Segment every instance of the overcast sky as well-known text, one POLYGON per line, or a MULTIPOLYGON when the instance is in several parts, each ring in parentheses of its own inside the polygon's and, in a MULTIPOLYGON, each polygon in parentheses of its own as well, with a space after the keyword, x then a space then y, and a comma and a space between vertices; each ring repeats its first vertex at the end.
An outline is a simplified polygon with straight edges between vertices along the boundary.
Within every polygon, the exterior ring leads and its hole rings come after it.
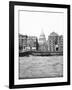
POLYGON ((19 32, 20 34, 24 34, 25 35, 26 34, 32 36, 37 36, 39 39, 39 36, 42 30, 45 34, 47 40, 48 38, 48 37, 51 32, 55 32, 59 34, 59 35, 63 35, 64 33, 64 13, 49 12, 38 12, 24 11, 20 11, 19 14, 19 32))

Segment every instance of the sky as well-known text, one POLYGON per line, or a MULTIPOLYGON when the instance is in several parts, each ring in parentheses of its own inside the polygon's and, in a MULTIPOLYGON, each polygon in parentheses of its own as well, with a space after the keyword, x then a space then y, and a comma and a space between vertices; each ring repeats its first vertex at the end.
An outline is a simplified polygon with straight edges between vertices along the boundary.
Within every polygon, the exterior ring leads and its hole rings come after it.
POLYGON ((43 31, 46 37, 47 40, 49 38, 47 37, 51 34, 49 33, 55 32, 60 35, 63 35, 64 33, 64 25, 65 27, 64 22, 64 13, 50 12, 41 12, 37 11, 39 12, 31 11, 20 11, 19 14, 19 33, 24 35, 33 36, 37 36, 39 38, 40 35, 42 31, 43 31))

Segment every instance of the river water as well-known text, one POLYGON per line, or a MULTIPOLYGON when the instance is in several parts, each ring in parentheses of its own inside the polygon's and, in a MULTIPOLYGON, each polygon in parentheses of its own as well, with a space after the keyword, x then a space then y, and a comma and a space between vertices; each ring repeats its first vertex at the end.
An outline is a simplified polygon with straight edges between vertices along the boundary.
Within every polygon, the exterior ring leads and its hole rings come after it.
POLYGON ((23 79, 36 78, 48 78, 59 77, 63 77, 63 56, 30 56, 28 57, 19 57, 19 79, 23 79))

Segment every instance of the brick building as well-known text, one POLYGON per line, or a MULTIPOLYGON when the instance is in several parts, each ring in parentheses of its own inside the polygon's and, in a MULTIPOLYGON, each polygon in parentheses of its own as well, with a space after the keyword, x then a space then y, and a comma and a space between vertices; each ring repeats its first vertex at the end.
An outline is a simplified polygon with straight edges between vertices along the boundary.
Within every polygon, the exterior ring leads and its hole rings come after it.
POLYGON ((38 42, 37 37, 33 36, 31 36, 23 35, 19 34, 19 51, 26 51, 37 50, 38 48, 38 42))
POLYGON ((52 32, 48 37, 48 51, 53 52, 59 51, 59 35, 54 32, 52 32))
POLYGON ((48 51, 53 52, 62 52, 63 50, 63 36, 61 35, 60 37, 57 33, 53 32, 48 36, 48 43, 47 41, 48 45, 48 51))
POLYGON ((27 38, 28 36, 27 35, 23 35, 19 34, 19 50, 21 51, 26 50, 27 44, 27 38))
POLYGON ((63 52, 63 36, 62 34, 59 38, 59 51, 63 52))
POLYGON ((37 46, 38 42, 37 37, 33 36, 28 36, 27 41, 27 49, 30 50, 37 50, 37 46))

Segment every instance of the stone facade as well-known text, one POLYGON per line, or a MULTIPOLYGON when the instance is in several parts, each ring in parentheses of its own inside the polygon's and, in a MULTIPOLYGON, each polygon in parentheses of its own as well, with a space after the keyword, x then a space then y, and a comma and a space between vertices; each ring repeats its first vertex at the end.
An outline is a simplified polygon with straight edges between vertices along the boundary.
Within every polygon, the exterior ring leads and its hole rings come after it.
POLYGON ((28 36, 27 41, 27 48, 29 48, 29 50, 37 50, 37 46, 38 40, 37 42, 37 37, 33 36, 28 36))
POLYGON ((53 52, 62 52, 63 50, 63 40, 62 36, 60 36, 54 32, 53 32, 49 35, 48 40, 48 51, 53 52))
POLYGON ((37 46, 38 42, 37 37, 33 36, 31 36, 23 35, 19 34, 19 50, 22 51, 28 51, 29 49, 29 51, 33 50, 37 50, 37 46))
POLYGON ((62 34, 59 38, 59 49, 62 53, 63 51, 63 36, 62 34))
POLYGON ((27 44, 27 35, 23 35, 19 34, 19 50, 22 50, 20 51, 25 50, 26 50, 27 44))

